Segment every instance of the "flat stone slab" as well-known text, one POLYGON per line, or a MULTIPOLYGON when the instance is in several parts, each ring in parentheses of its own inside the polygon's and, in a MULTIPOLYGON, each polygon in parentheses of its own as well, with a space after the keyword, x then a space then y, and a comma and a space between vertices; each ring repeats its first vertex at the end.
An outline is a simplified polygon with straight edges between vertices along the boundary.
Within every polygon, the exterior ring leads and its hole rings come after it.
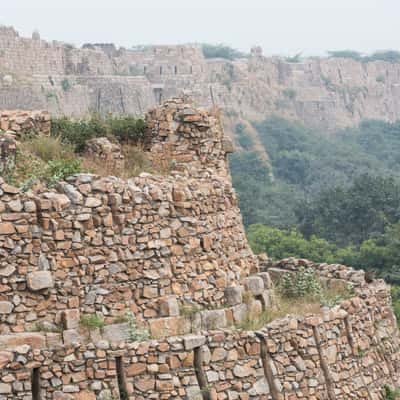
POLYGON ((0 350, 12 350, 16 348, 24 345, 28 345, 35 349, 44 349, 46 346, 46 336, 42 334, 38 333, 14 333, 16 334, 4 335, 0 335, 0 350))
POLYGON ((44 289, 52 288, 54 285, 54 280, 52 275, 50 271, 36 271, 34 272, 28 273, 27 278, 27 284, 29 288, 33 291, 38 291, 44 289))

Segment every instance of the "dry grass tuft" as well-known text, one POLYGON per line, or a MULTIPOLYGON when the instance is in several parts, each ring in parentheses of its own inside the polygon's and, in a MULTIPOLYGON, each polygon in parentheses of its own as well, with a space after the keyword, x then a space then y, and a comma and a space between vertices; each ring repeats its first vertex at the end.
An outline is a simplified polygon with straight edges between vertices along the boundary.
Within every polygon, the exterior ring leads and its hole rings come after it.
POLYGON ((155 168, 149 157, 149 153, 145 152, 142 147, 131 145, 122 145, 122 153, 124 156, 124 167, 123 169, 116 167, 115 163, 111 162, 106 162, 103 160, 86 157, 83 160, 83 170, 102 176, 115 176, 123 179, 127 179, 135 177, 144 172, 155 174, 160 174, 164 175, 170 172, 164 169, 155 168))
POLYGON ((21 151, 29 154, 40 159, 45 162, 56 160, 65 159, 75 159, 76 157, 73 146, 65 143, 62 143, 60 139, 56 137, 41 136, 37 136, 29 139, 21 143, 21 151))

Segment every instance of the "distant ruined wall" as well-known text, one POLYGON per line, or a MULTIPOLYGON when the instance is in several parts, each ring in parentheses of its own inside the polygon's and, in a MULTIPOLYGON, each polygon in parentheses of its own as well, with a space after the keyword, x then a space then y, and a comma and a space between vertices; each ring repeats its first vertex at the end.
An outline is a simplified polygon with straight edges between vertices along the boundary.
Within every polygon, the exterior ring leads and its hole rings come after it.
POLYGON ((32 39, 22 38, 11 28, 0 27, 0 109, 47 109, 54 115, 69 115, 75 117, 85 117, 91 112, 126 114, 143 116, 147 109, 183 92, 190 93, 196 103, 206 107, 217 106, 225 110, 232 118, 259 119, 274 115, 301 121, 310 126, 331 131, 348 126, 354 126, 364 119, 397 120, 400 116, 400 63, 374 62, 363 63, 349 59, 331 58, 315 58, 292 64, 279 57, 263 57, 260 49, 251 53, 251 57, 232 61, 220 59, 205 59, 200 46, 193 45, 175 46, 153 46, 146 48, 131 50, 108 45, 87 45, 80 49, 66 44, 41 40, 37 35, 32 39))

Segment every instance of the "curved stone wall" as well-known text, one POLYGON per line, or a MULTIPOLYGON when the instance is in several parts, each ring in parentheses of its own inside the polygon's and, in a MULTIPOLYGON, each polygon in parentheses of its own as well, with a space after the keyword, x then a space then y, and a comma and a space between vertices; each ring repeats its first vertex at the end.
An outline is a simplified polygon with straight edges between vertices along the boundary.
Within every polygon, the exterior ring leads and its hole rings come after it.
POLYGON ((24 193, 0 179, 0 399, 93 400, 127 399, 236 400, 358 399, 383 400, 383 385, 398 386, 400 366, 399 337, 388 286, 382 281, 367 282, 364 273, 341 265, 315 264, 306 260, 287 259, 275 264, 253 255, 248 245, 226 163, 226 154, 232 147, 225 140, 217 112, 198 109, 176 98, 148 114, 148 150, 153 160, 171 168, 168 176, 141 175, 128 181, 85 174, 74 176, 52 189, 24 193), (271 282, 301 267, 314 268, 322 280, 332 287, 354 286, 354 297, 316 315, 291 316, 273 321, 256 332, 241 331, 233 325, 272 306, 271 282), (132 322, 122 320, 128 310, 149 327, 156 339, 137 342, 132 322), (90 329, 81 323, 84 315, 105 319, 101 329, 90 329), (180 311, 183 305, 199 308, 195 314, 185 315, 180 311), (243 297, 246 290, 254 298, 247 305, 243 297))
POLYGON ((88 174, 82 174, 61 182, 55 190, 45 190, 40 193, 24 193, 0 180, 0 274, 2 281, 0 296, 0 333, 19 332, 33 329, 38 322, 60 323, 63 317, 79 319, 79 315, 95 313, 110 322, 131 310, 140 319, 145 320, 168 316, 179 317, 179 305, 186 303, 215 307, 225 303, 225 289, 229 286, 237 286, 251 271, 257 272, 258 264, 247 243, 236 196, 227 170, 222 128, 216 114, 198 110, 176 99, 149 113, 147 120, 152 142, 149 149, 153 158, 159 160, 162 154, 168 154, 168 161, 176 171, 170 176, 156 176, 145 174, 127 181, 111 177, 103 178, 88 174))

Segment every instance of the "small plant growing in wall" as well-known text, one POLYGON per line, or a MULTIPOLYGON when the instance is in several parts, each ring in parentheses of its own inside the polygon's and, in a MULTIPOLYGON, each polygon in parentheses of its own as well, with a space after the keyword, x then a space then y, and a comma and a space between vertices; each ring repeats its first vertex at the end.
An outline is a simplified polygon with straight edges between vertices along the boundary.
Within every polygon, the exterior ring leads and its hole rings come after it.
POLYGON ((282 90, 284 91, 282 92, 285 97, 291 100, 294 100, 296 98, 296 94, 297 94, 295 90, 291 88, 287 88, 289 89, 282 90))
POLYGON ((398 389, 394 389, 387 385, 385 385, 383 389, 384 395, 384 400, 396 400, 400 399, 400 390, 398 389))
POLYGON ((130 339, 133 341, 141 341, 146 340, 150 338, 150 334, 148 330, 143 328, 140 328, 137 323, 137 321, 132 311, 128 311, 127 314, 127 321, 129 325, 129 329, 130 339))
POLYGON ((70 90, 71 86, 71 85, 68 79, 66 78, 61 81, 61 86, 64 92, 66 92, 70 90))
POLYGON ((310 268, 307 269, 303 267, 294 273, 288 273, 283 276, 280 282, 279 286, 279 290, 283 296, 290 298, 297 298, 308 297, 320 298, 322 293, 322 288, 321 283, 317 277, 314 270, 310 268))
POLYGON ((376 82, 381 83, 385 83, 385 79, 384 75, 380 75, 376 77, 376 82))
POLYGON ((105 324, 104 319, 94 314, 92 315, 85 315, 81 317, 80 324, 84 327, 85 327, 90 331, 97 329, 103 330, 102 329, 104 328, 105 324))

